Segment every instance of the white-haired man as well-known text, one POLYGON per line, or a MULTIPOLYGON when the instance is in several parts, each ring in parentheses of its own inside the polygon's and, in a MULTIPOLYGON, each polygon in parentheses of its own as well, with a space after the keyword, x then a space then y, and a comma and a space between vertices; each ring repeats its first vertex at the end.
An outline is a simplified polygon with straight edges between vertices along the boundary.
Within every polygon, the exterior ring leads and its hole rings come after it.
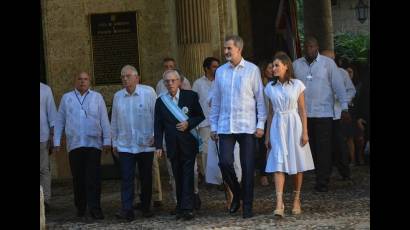
POLYGON ((124 88, 115 93, 113 101, 111 123, 114 154, 118 154, 120 163, 121 179, 121 195, 122 207, 120 211, 117 215, 118 218, 130 221, 134 220, 134 214, 132 205, 134 198, 134 183, 136 164, 138 164, 138 172, 141 185, 141 192, 140 196, 142 213, 144 217, 150 217, 153 215, 150 210, 152 194, 152 168, 154 153, 154 113, 155 103, 157 96, 153 88, 145 85, 139 84, 139 76, 136 68, 130 65, 125 65, 121 71, 121 76, 124 88))
POLYGON ((196 155, 199 151, 199 143, 197 139, 199 136, 194 132, 197 125, 205 119, 201 107, 199 103, 198 94, 190 90, 180 90, 181 78, 179 74, 176 70, 167 70, 163 76, 164 82, 168 92, 160 96, 157 100, 155 106, 155 139, 156 154, 160 158, 163 152, 163 137, 165 137, 167 152, 167 156, 171 162, 173 174, 175 179, 177 204, 176 209, 177 219, 182 218, 188 220, 194 217, 193 211, 194 207, 194 167, 196 155))

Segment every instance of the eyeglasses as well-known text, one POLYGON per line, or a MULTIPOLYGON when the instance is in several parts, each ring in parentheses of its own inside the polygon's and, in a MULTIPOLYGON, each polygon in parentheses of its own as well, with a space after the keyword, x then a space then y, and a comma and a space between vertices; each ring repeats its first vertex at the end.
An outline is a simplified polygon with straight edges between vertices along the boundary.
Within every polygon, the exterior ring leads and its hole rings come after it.
POLYGON ((177 80, 181 80, 179 79, 175 78, 177 79, 168 79, 163 81, 167 84, 168 84, 176 82, 177 80))
POLYGON ((121 75, 121 78, 125 78, 128 79, 132 77, 133 76, 138 76, 136 75, 132 74, 129 74, 125 75, 121 75))

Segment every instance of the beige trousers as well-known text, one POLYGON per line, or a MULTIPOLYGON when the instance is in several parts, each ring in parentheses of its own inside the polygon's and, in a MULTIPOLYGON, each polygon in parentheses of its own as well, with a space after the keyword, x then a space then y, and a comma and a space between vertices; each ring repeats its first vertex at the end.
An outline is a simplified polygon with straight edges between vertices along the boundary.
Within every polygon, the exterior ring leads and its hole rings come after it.
POLYGON ((44 200, 47 204, 49 202, 51 195, 51 178, 50 167, 49 158, 48 141, 44 142, 40 142, 40 184, 43 188, 44 196, 44 200))
POLYGON ((203 127, 199 128, 199 134, 201 138, 203 143, 200 150, 201 154, 200 153, 198 157, 199 159, 198 164, 199 170, 201 173, 201 174, 205 176, 206 174, 207 157, 208 151, 208 140, 210 137, 210 126, 205 126, 207 127, 203 127))

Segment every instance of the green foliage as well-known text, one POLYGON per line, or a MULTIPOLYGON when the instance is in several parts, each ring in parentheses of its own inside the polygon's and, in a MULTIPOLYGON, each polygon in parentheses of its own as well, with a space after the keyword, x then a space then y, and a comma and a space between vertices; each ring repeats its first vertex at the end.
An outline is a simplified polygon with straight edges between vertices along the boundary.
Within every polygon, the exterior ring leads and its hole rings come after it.
POLYGON ((368 51, 370 47, 370 36, 367 34, 340 33, 334 36, 334 49, 336 53, 342 57, 347 58, 351 62, 359 63, 362 64, 367 62, 368 56, 368 51))

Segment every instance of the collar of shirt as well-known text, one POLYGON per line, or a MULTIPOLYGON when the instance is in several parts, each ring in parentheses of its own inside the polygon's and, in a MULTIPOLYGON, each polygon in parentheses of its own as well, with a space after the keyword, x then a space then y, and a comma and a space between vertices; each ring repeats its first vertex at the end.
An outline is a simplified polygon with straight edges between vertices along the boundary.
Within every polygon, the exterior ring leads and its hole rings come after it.
POLYGON ((77 100, 82 100, 84 102, 86 96, 90 93, 91 93, 90 87, 82 96, 81 94, 75 87, 74 92, 75 96, 79 99, 77 100))
POLYGON ((80 97, 84 97, 86 94, 90 93, 91 89, 89 88, 82 96, 81 93, 75 88, 74 90, 76 94, 80 96, 80 97))
POLYGON ((242 56, 242 58, 238 65, 236 66, 235 66, 230 62, 229 61, 229 66, 232 68, 238 68, 239 66, 243 68, 244 66, 245 68, 245 60, 242 56))
POLYGON ((179 99, 180 89, 178 89, 176 94, 175 97, 172 97, 169 92, 167 94, 171 99, 172 100, 178 103, 179 101, 179 99))
POLYGON ((270 82, 277 80, 277 78, 278 77, 274 76, 271 78, 267 78, 269 83, 270 82))
MULTIPOLYGON (((312 62, 311 64, 313 64, 315 62, 319 62, 321 59, 322 54, 321 56, 319 52, 316 57, 312 62)), ((306 58, 307 57, 303 57, 303 60, 309 65, 310 65, 306 58)))
POLYGON ((290 79, 289 83, 288 81, 286 81, 283 83, 281 83, 277 78, 276 82, 271 81, 273 82, 271 83, 273 87, 278 86, 284 87, 289 86, 292 84, 294 84, 294 79, 290 79))
POLYGON ((209 80, 209 78, 205 75, 203 75, 203 79, 208 82, 212 82, 211 83, 214 81, 209 80))
POLYGON ((124 97, 128 96, 132 96, 137 95, 138 96, 139 95, 138 90, 138 89, 139 88, 137 84, 136 87, 133 93, 130 95, 126 89, 127 88, 122 89, 124 90, 124 97))

